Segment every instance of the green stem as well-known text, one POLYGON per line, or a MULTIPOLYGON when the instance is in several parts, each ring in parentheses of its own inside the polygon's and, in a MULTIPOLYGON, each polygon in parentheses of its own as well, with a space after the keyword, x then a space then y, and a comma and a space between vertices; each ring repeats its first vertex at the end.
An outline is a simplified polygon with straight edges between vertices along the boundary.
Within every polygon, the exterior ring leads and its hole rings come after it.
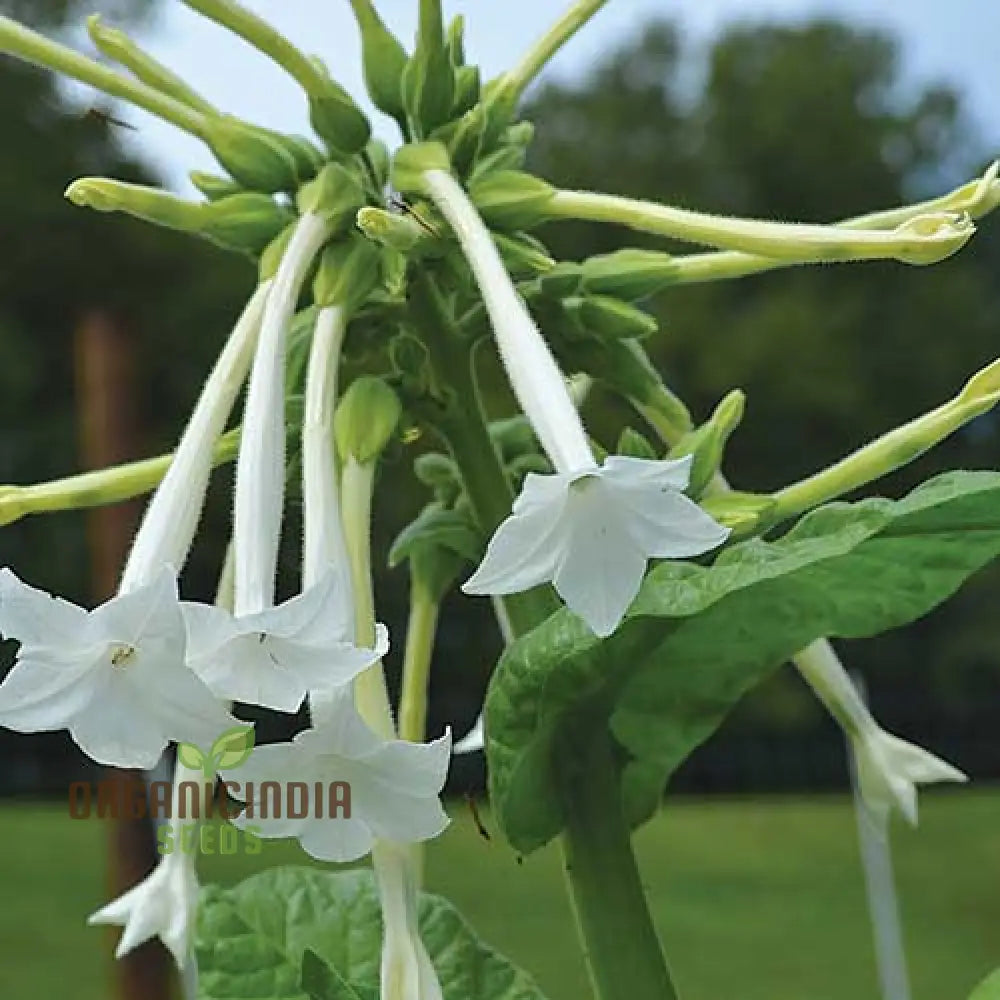
POLYGON ((310 93, 323 85, 322 77, 307 56, 267 22, 249 10, 230 0, 182 0, 186 5, 229 30, 269 57, 293 77, 306 92, 310 93))
POLYGON ((430 593, 411 577, 410 607, 406 636, 399 714, 399 734, 402 739, 412 742, 422 742, 426 735, 426 724, 428 685, 440 606, 430 593))
MULTIPOLYGON (((46 482, 24 486, 0 486, 0 526, 10 524, 28 515, 89 508, 122 502, 152 492, 163 479, 173 459, 172 453, 152 458, 46 482)), ((215 447, 213 461, 217 465, 233 461, 237 454, 239 442, 239 430, 235 429, 222 436, 215 447)))
POLYGON ((935 213, 918 217, 893 230, 873 230, 723 217, 613 195, 576 191, 557 191, 545 205, 546 214, 553 219, 579 219, 620 224, 642 232, 793 262, 893 259, 912 264, 934 264, 958 251, 971 236, 975 228, 967 218, 950 213, 935 213))
POLYGON ((629 828, 623 812, 620 773, 613 756, 613 746, 602 725, 584 742, 562 747, 558 759, 560 788, 566 821, 564 840, 565 868, 580 932, 586 944, 588 965, 597 1000, 676 1000, 677 996, 645 898, 630 840, 629 828))
POLYGON ((504 87, 512 102, 521 96, 527 87, 561 48, 606 4, 609 0, 577 0, 544 35, 532 47, 522 58, 516 67, 506 74, 504 87))
MULTIPOLYGON (((449 399, 445 405, 435 410, 432 422, 443 437, 460 470, 468 497, 481 530, 488 536, 509 516, 514 497, 487 427, 471 365, 470 346, 460 335, 430 276, 421 270, 417 272, 410 288, 412 315, 418 324, 440 384, 448 387, 449 399)), ((505 596, 503 600, 515 632, 522 635, 557 610, 559 605, 549 589, 536 587, 533 591, 505 596)))
POLYGON ((67 76, 94 87, 110 95, 127 101, 165 120, 200 139, 205 139, 206 118, 203 114, 155 89, 116 72, 90 59, 19 24, 8 17, 0 16, 0 51, 67 76))
MULTIPOLYGON (((350 456, 343 466, 341 482, 342 514, 351 578, 355 612, 355 640, 360 646, 374 647, 376 621, 371 570, 371 520, 375 462, 360 463, 350 456)), ((360 674, 355 681, 355 701, 362 718, 383 739, 395 739, 396 733, 382 665, 379 661, 360 674)))

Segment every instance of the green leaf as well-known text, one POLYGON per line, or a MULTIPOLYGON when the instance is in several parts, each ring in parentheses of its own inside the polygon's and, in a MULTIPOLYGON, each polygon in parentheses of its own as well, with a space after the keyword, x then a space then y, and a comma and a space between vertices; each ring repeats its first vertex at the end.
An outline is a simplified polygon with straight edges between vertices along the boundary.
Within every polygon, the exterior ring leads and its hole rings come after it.
POLYGON ((247 726, 240 726, 228 730, 216 739, 211 748, 211 758, 218 769, 230 769, 238 767, 248 759, 254 747, 255 735, 253 727, 247 726))
POLYGON ((307 949, 303 956, 301 978, 302 989, 311 1000, 361 1000, 360 995, 343 978, 339 973, 312 950, 307 949))
MULTIPOLYGON (((195 944, 201 1000, 306 1000, 311 997, 377 1000, 382 930, 378 895, 372 874, 365 870, 330 872, 302 867, 283 867, 262 872, 229 889, 209 885, 203 889, 195 944), (330 986, 342 992, 308 992, 330 986), (317 967, 317 960, 328 967, 330 975, 317 967)), ((436 896, 422 893, 419 908, 420 933, 442 984, 444 1000, 546 1000, 531 977, 481 942, 450 903, 436 896)))
POLYGON ((625 754, 624 789, 626 810, 634 823, 645 821, 655 810, 667 779, 688 755, 714 732, 740 697, 796 652, 819 637, 862 638, 917 620, 953 594, 969 576, 1000 553, 1000 473, 954 472, 930 481, 899 502, 875 498, 855 504, 836 503, 812 512, 778 541, 751 540, 724 551, 709 568, 681 562, 662 563, 649 574, 619 631, 602 642, 573 614, 561 610, 508 649, 493 677, 486 704, 491 797, 495 813, 512 846, 524 854, 539 847, 562 831, 563 821, 552 773, 555 742, 564 737, 585 737, 597 727, 607 727, 625 754))
POLYGON ((419 550, 427 548, 444 548, 470 562, 477 562, 481 556, 483 548, 482 540, 469 518, 454 510, 448 510, 435 503, 426 506, 414 521, 403 530, 392 545, 389 556, 389 566, 393 567, 410 558, 419 550))
POLYGON ((968 1000, 1000 1000, 1000 969, 998 969, 979 984, 970 996, 968 1000))
POLYGON ((200 748, 193 744, 181 742, 177 746, 177 759, 183 766, 192 770, 201 771, 204 767, 206 760, 204 753, 200 748))

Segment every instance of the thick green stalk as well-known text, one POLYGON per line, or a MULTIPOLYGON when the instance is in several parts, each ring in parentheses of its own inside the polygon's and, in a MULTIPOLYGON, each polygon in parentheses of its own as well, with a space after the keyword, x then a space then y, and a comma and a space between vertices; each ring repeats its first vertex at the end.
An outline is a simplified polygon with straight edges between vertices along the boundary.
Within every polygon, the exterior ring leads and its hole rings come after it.
POLYGON ((557 191, 545 206, 545 212, 551 219, 576 219, 621 224, 636 230, 675 239, 797 263, 804 262, 892 259, 916 265, 935 263, 957 252, 974 233, 975 227, 967 215, 939 212, 918 216, 891 230, 857 228, 777 222, 717 216, 629 198, 584 191, 557 191))
POLYGON ((187 105, 151 87, 114 71, 90 59, 19 24, 8 17, 0 16, 0 53, 6 53, 85 83, 111 96, 125 100, 165 120, 200 139, 205 139, 206 117, 187 105))
POLYGON ((586 942, 587 960, 595 995, 600 1000, 675 1000, 677 994, 646 902, 630 840, 630 831, 623 812, 620 774, 605 723, 601 721, 587 739, 562 747, 558 759, 560 788, 566 823, 563 843, 566 874, 582 939, 586 942))
MULTIPOLYGON (((471 365, 470 345, 461 338, 431 278, 419 271, 410 288, 412 314, 419 326, 441 385, 448 387, 449 397, 445 405, 434 411, 434 424, 445 440, 460 470, 469 500, 482 531, 489 537, 509 515, 514 496, 488 431, 471 365)), ((505 596, 503 601, 515 632, 522 635, 538 624, 559 607, 550 590, 537 588, 529 592, 505 596)))
POLYGON ((504 89, 512 102, 518 98, 559 50, 606 4, 609 0, 577 0, 542 37, 531 48, 522 58, 516 67, 507 73, 504 82, 504 89))

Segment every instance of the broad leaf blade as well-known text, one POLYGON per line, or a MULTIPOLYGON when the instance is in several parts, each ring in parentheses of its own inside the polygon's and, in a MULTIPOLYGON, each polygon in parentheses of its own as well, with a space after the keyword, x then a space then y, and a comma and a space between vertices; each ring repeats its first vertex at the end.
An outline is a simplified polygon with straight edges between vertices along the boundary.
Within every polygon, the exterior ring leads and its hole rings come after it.
POLYGON ((551 772, 553 744, 561 733, 606 725, 630 758, 625 773, 626 808, 635 823, 649 818, 667 780, 684 759, 715 731, 743 694, 800 649, 822 636, 860 639, 918 619, 954 593, 969 576, 1000 553, 1000 474, 960 472, 933 479, 900 502, 877 499, 854 504, 834 504, 814 512, 776 542, 753 540, 725 551, 711 567, 668 562, 652 570, 621 628, 602 642, 569 612, 560 611, 508 650, 492 680, 486 707, 491 796, 497 817, 512 845, 523 853, 536 849, 561 832, 563 821, 551 772))
MULTIPOLYGON (((378 895, 371 872, 363 870, 329 872, 300 866, 267 870, 228 890, 209 885, 202 893, 196 942, 200 1000, 310 1000, 310 994, 341 999, 378 1000, 382 928, 378 895), (303 985, 308 970, 309 991, 303 985), (341 993, 321 991, 337 987, 341 993)), ((532 979, 480 941, 451 904, 437 896, 422 893, 419 914, 421 936, 440 979, 445 1000, 546 1000, 532 979)))

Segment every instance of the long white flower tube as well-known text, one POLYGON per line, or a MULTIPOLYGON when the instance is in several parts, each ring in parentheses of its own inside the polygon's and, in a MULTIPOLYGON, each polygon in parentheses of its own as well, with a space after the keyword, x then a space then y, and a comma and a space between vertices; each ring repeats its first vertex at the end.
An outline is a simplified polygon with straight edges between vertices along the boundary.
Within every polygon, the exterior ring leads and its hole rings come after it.
POLYGON ((826 707, 842 726, 852 743, 857 764, 859 788, 866 804, 884 819, 894 805, 912 825, 917 823, 917 785, 944 782, 964 782, 968 779, 961 771, 919 747, 889 734, 879 726, 862 700, 829 642, 820 639, 795 656, 796 666, 826 707))
MULTIPOLYGON (((339 569, 311 581, 301 594, 274 608, 275 580, 283 510, 285 471, 285 358, 287 333, 305 277, 331 232, 330 223, 322 215, 308 212, 301 216, 276 274, 266 307, 247 397, 237 469, 234 506, 235 614, 199 605, 184 605, 191 666, 219 696, 289 712, 297 711, 310 689, 346 683, 381 656, 379 649, 360 650, 346 640, 340 628, 342 593, 339 569)), ((384 646, 388 641, 382 633, 378 638, 384 646)))
POLYGON ((729 533, 682 493, 689 483, 690 459, 677 462, 645 460, 612 456, 599 467, 556 361, 508 275, 488 231, 465 192, 447 171, 434 169, 422 174, 426 190, 452 227, 476 278, 513 391, 555 468, 555 476, 528 475, 510 516, 498 529, 477 572, 462 586, 466 593, 495 595, 519 592, 550 580, 569 608, 582 617, 597 634, 604 636, 615 630, 638 591, 649 558, 688 558, 721 545, 729 533))
POLYGON ((125 567, 118 595, 91 612, 28 587, 7 569, 0 574, 0 634, 22 642, 17 663, 0 687, 0 724, 26 733, 67 728, 78 745, 93 759, 108 766, 151 768, 170 740, 209 744, 219 733, 237 722, 185 663, 186 636, 179 606, 175 574, 186 560, 205 499, 215 444, 224 428, 250 364, 268 291, 266 284, 255 293, 242 314, 203 389, 168 470, 148 506, 125 567))

